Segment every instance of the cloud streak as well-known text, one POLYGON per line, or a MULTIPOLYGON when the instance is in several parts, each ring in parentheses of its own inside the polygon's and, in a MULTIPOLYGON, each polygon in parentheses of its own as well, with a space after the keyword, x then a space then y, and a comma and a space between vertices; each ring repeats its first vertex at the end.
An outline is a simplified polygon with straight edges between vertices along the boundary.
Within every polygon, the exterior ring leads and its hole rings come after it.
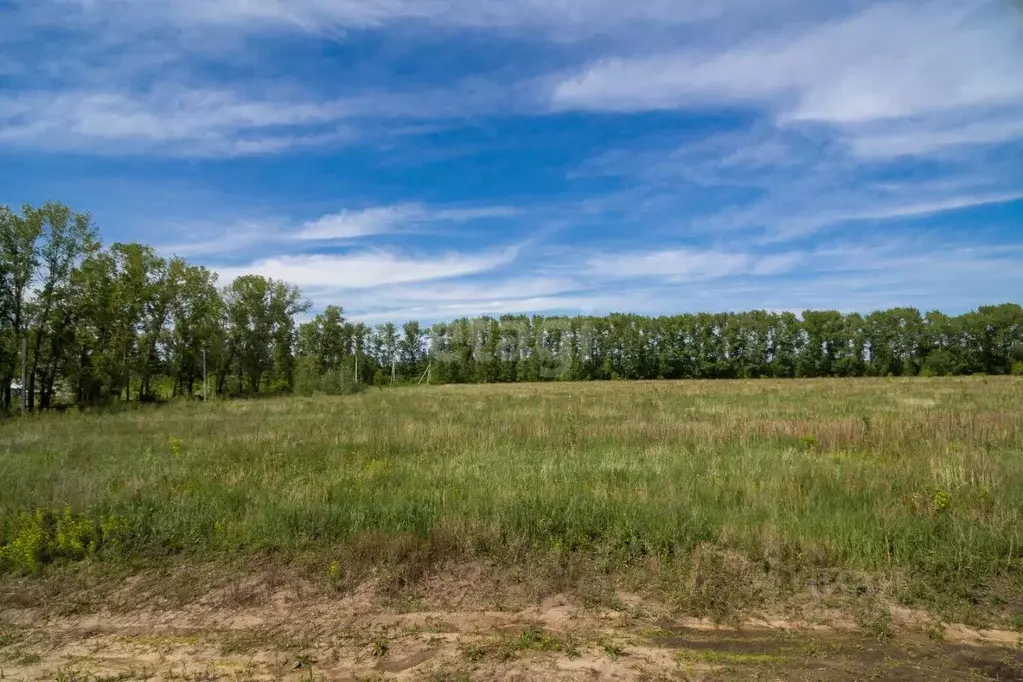
POLYGON ((512 263, 518 255, 518 247, 511 247, 503 250, 477 254, 448 253, 438 256, 418 258, 387 251, 366 251, 343 254, 318 254, 274 257, 261 259, 242 267, 217 268, 222 280, 230 281, 244 274, 256 274, 293 283, 307 289, 312 293, 364 289, 387 285, 440 280, 483 273, 512 263))
POLYGON ((64 5, 84 18, 129 15, 139 22, 168 21, 180 26, 225 26, 255 30, 271 28, 313 31, 336 29, 372 29, 394 24, 417 22, 441 27, 506 29, 597 30, 618 27, 623 23, 654 24, 683 24, 715 17, 727 7, 745 5, 734 0, 648 0, 642 3, 622 3, 615 0, 178 0, 171 4, 159 0, 65 0, 64 5))
POLYGON ((393 206, 376 207, 355 211, 346 210, 324 216, 314 221, 307 222, 295 237, 300 240, 341 240, 406 231, 412 226, 430 223, 463 223, 494 219, 510 218, 518 213, 513 207, 495 206, 464 208, 431 208, 418 204, 402 204, 393 206))
POLYGON ((591 276, 608 280, 653 278, 674 283, 681 283, 738 276, 762 277, 790 273, 805 260, 806 254, 796 251, 764 254, 716 249, 661 249, 650 251, 601 254, 588 259, 588 270, 591 276))
POLYGON ((819 121, 841 124, 906 117, 962 107, 986 107, 1018 102, 1023 95, 1023 84, 1017 72, 1023 53, 1019 23, 989 8, 991 3, 902 2, 869 6, 860 13, 814 26, 797 33, 750 40, 712 49, 654 54, 650 56, 605 59, 556 83, 550 96, 555 107, 623 111, 696 107, 726 103, 767 105, 776 111, 780 121, 819 121))
POLYGON ((166 152, 174 155, 197 156, 209 155, 228 156, 270 153, 296 147, 321 145, 348 137, 349 132, 335 124, 346 116, 344 106, 336 102, 297 102, 284 99, 243 98, 227 90, 162 88, 151 92, 130 95, 116 92, 28 92, 0 95, 0 142, 17 146, 58 150, 67 149, 100 152, 139 153, 166 152))

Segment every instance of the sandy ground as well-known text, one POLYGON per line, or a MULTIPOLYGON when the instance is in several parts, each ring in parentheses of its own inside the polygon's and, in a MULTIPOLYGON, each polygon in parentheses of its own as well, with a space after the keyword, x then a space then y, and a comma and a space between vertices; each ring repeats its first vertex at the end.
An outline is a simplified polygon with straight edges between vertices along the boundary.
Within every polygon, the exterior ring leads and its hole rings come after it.
POLYGON ((589 604, 575 594, 556 594, 525 604, 505 605, 487 595, 486 585, 462 590, 466 575, 447 575, 425 581, 412 600, 381 599, 379 586, 369 581, 349 591, 331 591, 295 579, 266 574, 210 583, 201 576, 126 578, 115 589, 86 599, 87 591, 64 597, 58 606, 29 588, 9 589, 0 612, 0 677, 4 680, 448 680, 716 680, 744 679, 841 680, 1023 680, 1023 636, 1013 631, 985 631, 935 622, 921 614, 894 608, 890 630, 875 633, 836 613, 812 623, 779 618, 752 619, 726 627, 704 620, 668 615, 670 611, 637 595, 619 592, 610 600, 614 606, 589 604))

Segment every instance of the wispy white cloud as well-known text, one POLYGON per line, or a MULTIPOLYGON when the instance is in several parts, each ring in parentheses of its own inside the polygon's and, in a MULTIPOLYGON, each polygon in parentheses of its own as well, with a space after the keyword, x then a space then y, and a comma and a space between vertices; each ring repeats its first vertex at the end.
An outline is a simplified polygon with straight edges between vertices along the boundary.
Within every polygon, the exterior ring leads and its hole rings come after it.
POLYGON ((888 118, 899 118, 961 107, 984 107, 1016 102, 1023 96, 1023 81, 1018 77, 1023 51, 1023 29, 1007 9, 979 1, 960 3, 907 1, 872 5, 855 15, 769 37, 746 39, 735 44, 649 56, 605 59, 555 84, 551 96, 554 107, 627 111, 718 105, 724 102, 766 104, 784 121, 823 121, 841 124, 888 118))
POLYGON ((296 236, 298 239, 313 240, 347 239, 389 233, 399 228, 404 224, 417 220, 423 211, 420 207, 412 205, 400 205, 394 206, 369 208, 359 211, 344 211, 323 216, 316 220, 307 222, 296 236))
POLYGON ((671 282, 685 282, 743 275, 773 275, 789 272, 802 260, 802 253, 784 253, 763 255, 714 249, 664 249, 641 252, 629 252, 597 255, 589 259, 588 266, 591 275, 607 279, 656 278, 671 282))
POLYGON ((1023 191, 950 197, 938 200, 906 204, 893 204, 860 211, 838 212, 815 217, 802 222, 794 222, 792 226, 801 225, 810 228, 844 221, 867 220, 882 220, 897 218, 923 216, 975 207, 1007 203, 1023 200, 1023 191))
POLYGON ((345 138, 350 134, 339 122, 347 113, 339 102, 319 102, 264 98, 244 98, 225 90, 160 89, 132 95, 112 92, 17 92, 0 95, 0 143, 47 149, 73 149, 98 152, 143 153, 158 151, 191 156, 260 154, 289 148, 320 145, 345 138))
POLYGON ((384 285, 438 280, 482 273, 510 264, 517 257, 518 247, 512 247, 501 250, 476 254, 449 253, 438 256, 412 256, 386 251, 365 251, 342 254, 323 254, 282 256, 261 259, 244 266, 217 268, 222 280, 230 281, 244 274, 256 274, 297 284, 315 294, 376 287, 384 285))
POLYGON ((931 216, 943 213, 1023 200, 1023 191, 966 195, 937 198, 916 202, 894 199, 880 199, 863 195, 848 197, 833 197, 803 205, 802 210, 794 205, 784 209, 780 206, 760 205, 749 210, 736 213, 723 213, 706 221, 703 225, 738 228, 761 226, 769 231, 768 241, 785 241, 809 236, 826 228, 838 226, 844 223, 880 221, 931 216), (821 208, 829 204, 833 207, 821 208))
POLYGON ((462 223, 490 219, 506 218, 516 215, 516 208, 501 206, 492 206, 461 208, 432 208, 417 204, 402 204, 393 206, 376 207, 355 211, 340 211, 306 223, 296 236, 300 240, 326 240, 347 239, 398 232, 417 224, 430 223, 462 223))
POLYGON ((870 125, 846 127, 842 132, 842 138, 857 156, 868 160, 907 156, 924 156, 942 152, 955 152, 969 147, 998 145, 1003 143, 1023 140, 1023 106, 1004 111, 992 111, 963 120, 955 115, 946 121, 940 116, 929 120, 911 120, 895 122, 885 122, 882 126, 870 125))
POLYGON ((234 157, 276 154, 289 151, 319 150, 348 145, 367 145, 430 134, 467 117, 506 113, 536 113, 540 94, 529 84, 503 84, 468 81, 452 86, 407 90, 370 90, 347 93, 344 97, 326 98, 298 91, 295 86, 277 88, 244 84, 238 88, 163 86, 150 90, 90 89, 13 90, 0 94, 0 145, 51 151, 73 151, 101 155, 150 154, 184 157, 234 157))
POLYGON ((680 281, 718 277, 745 272, 749 265, 749 257, 745 254, 732 254, 706 251, 686 250, 668 250, 635 254, 629 253, 598 256, 590 259, 589 264, 591 272, 611 278, 659 277, 680 281))
MULTIPOLYGON (((402 121, 434 121, 509 112, 536 114, 574 109, 628 111, 746 106, 769 111, 782 126, 826 122, 860 157, 871 158, 915 154, 966 144, 991 144, 1023 138, 1018 121, 1023 102, 1023 81, 1017 74, 1023 59, 1023 26, 1003 4, 982 0, 908 0, 860 5, 859 12, 817 22, 810 3, 787 0, 773 9, 783 17, 757 32, 737 18, 767 12, 746 0, 717 2, 661 0, 637 3, 597 0, 373 0, 362 2, 311 0, 182 0, 172 3, 144 0, 60 0, 60 4, 87 28, 84 45, 109 16, 122 33, 115 41, 130 41, 140 22, 161 26, 278 26, 307 30, 333 28, 384 28, 394 22, 425 22, 469 28, 546 26, 555 31, 576 27, 603 34, 632 23, 671 26, 700 20, 717 30, 680 33, 673 42, 687 47, 632 57, 636 44, 628 43, 628 57, 603 57, 581 70, 551 77, 489 80, 485 78, 403 92, 390 89, 356 90, 334 99, 258 84, 251 93, 202 86, 127 90, 118 69, 108 73, 106 83, 89 82, 86 89, 31 90, 0 95, 0 144, 97 153, 159 153, 194 156, 235 156, 265 154, 363 140, 374 129, 400 135, 402 121)), ((123 62, 130 56, 115 50, 106 61, 123 62)), ((19 3, 18 16, 31 14, 29 3, 19 3)), ((37 16, 60 16, 59 12, 36 12, 37 16)), ((161 65, 159 55, 146 60, 161 65)))
POLYGON ((621 177, 650 196, 667 203, 662 220, 674 225, 667 234, 724 238, 729 231, 750 230, 762 233, 759 241, 783 241, 801 239, 854 222, 891 223, 1023 200, 1023 174, 1010 153, 1003 159, 965 153, 930 159, 941 164, 940 172, 910 173, 891 168, 889 158, 865 159, 840 138, 818 129, 797 129, 757 124, 742 130, 711 135, 677 146, 634 152, 625 149, 609 152, 585 164, 579 173, 621 177), (718 191, 730 200, 711 203, 704 199, 708 189, 718 191))
POLYGON ((418 284, 414 286, 403 285, 383 287, 362 294, 368 301, 381 296, 389 301, 410 305, 426 302, 448 302, 497 301, 515 299, 549 297, 579 290, 583 286, 578 278, 561 276, 512 274, 499 279, 477 277, 439 283, 418 284))
POLYGON ((598 302, 608 298, 608 294, 594 292, 591 285, 574 278, 543 275, 510 275, 502 278, 484 274, 450 281, 425 283, 414 286, 404 285, 383 286, 370 289, 348 292, 345 297, 345 305, 358 319, 382 321, 417 319, 432 321, 468 316, 534 313, 556 310, 567 311, 592 309, 598 302), (584 289, 588 292, 584 295, 576 292, 584 289))
POLYGON ((190 258, 199 258, 230 255, 244 253, 256 246, 274 242, 280 239, 282 225, 248 220, 232 220, 226 229, 222 226, 206 223, 198 227, 206 233, 198 236, 196 226, 190 225, 177 225, 170 227, 165 231, 178 233, 178 241, 159 244, 155 247, 159 252, 169 255, 190 258), (191 239, 187 238, 189 234, 193 235, 191 239))
POLYGON ((396 23, 419 22, 441 26, 473 28, 537 28, 569 30, 582 28, 593 30, 615 26, 624 22, 680 24, 716 16, 727 6, 745 5, 735 0, 648 0, 642 3, 622 3, 615 0, 178 0, 170 4, 159 0, 64 0, 64 5, 88 17, 129 14, 152 21, 170 21, 180 26, 209 25, 256 28, 275 27, 314 30, 375 28, 396 23))
POLYGON ((520 210, 510 206, 464 205, 432 205, 409 203, 356 209, 347 209, 302 222, 271 215, 254 218, 217 221, 206 218, 195 223, 181 222, 168 224, 161 232, 176 235, 176 240, 156 245, 159 251, 166 254, 204 259, 237 258, 267 252, 284 255, 309 249, 311 245, 323 248, 325 242, 355 242, 365 238, 388 235, 406 235, 416 233, 419 226, 428 225, 438 228, 451 225, 473 225, 477 223, 511 218, 520 214, 520 210))
POLYGON ((736 107, 755 114, 757 122, 739 131, 656 151, 611 153, 583 170, 638 178, 647 193, 674 205, 675 234, 706 235, 734 229, 761 232, 760 242, 801 240, 855 222, 900 221, 1023 199, 1023 173, 989 154, 1023 147, 1023 82, 1018 73, 1023 60, 1023 22, 1008 2, 897 0, 885 3, 860 3, 854 12, 819 22, 811 19, 672 49, 598 60, 551 83, 551 106, 556 110, 639 111, 677 109, 704 111, 736 107), (935 165, 919 174, 896 171, 905 180, 892 184, 893 162, 924 161, 935 165), (728 200, 712 208, 701 198, 704 188, 718 189, 728 200))

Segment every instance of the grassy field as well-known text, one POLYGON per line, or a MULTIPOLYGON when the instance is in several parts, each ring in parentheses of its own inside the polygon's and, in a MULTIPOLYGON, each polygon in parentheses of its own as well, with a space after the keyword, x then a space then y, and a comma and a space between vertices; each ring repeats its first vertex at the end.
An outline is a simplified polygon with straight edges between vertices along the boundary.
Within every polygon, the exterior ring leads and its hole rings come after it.
POLYGON ((615 578, 640 569, 681 607, 697 613, 726 614, 827 584, 885 594, 905 604, 973 618, 1017 619, 1023 568, 1023 381, 1010 378, 621 383, 468 386, 381 390, 344 398, 300 398, 167 405, 113 413, 44 415, 0 425, 0 571, 29 574, 82 559, 93 564, 155 561, 167 556, 214 562, 244 556, 274 556, 306 562, 337 581, 355 580, 373 564, 403 568, 407 577, 439 560, 482 560, 510 565, 535 565, 550 574, 586 571, 615 578))

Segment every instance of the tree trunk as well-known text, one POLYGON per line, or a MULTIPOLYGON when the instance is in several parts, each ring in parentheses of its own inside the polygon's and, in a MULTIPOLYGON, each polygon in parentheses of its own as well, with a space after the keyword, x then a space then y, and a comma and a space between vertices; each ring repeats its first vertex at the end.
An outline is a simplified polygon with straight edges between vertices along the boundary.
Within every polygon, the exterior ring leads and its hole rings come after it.
POLYGON ((55 381, 55 369, 53 369, 44 377, 41 383, 41 409, 47 409, 52 406, 53 388, 55 381))

